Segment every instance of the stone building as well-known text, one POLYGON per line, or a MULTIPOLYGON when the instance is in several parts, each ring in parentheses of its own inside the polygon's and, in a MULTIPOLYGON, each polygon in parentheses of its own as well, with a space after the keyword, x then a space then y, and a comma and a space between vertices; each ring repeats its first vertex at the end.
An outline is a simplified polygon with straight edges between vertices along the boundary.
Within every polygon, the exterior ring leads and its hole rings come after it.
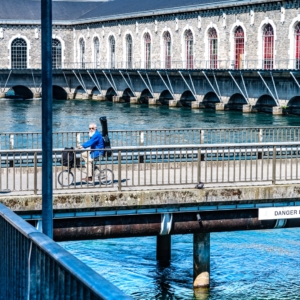
MULTIPOLYGON (((131 0, 97 1, 57 1, 53 0, 53 66, 57 68, 162 68, 241 69, 279 69, 298 68, 300 53, 300 24, 299 1, 237 1, 177 0, 170 1, 148 0, 141 1, 131 0)), ((40 1, 32 0, 2 0, 0 14, 0 60, 1 68, 39 68, 41 57, 40 1)))

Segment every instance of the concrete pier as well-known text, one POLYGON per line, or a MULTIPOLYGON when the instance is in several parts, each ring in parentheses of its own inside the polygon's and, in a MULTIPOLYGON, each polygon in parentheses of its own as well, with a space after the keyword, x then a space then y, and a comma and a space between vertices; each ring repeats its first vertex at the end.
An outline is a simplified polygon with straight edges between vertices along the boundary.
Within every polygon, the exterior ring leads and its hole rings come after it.
POLYGON ((243 113, 251 113, 252 111, 252 106, 247 104, 246 104, 244 105, 243 106, 243 110, 242 108, 243 113))
POLYGON ((149 98, 148 103, 148 105, 157 105, 157 103, 158 99, 154 98, 149 98))
POLYGON ((130 104, 138 104, 139 102, 138 98, 136 97, 130 97, 130 104))
POLYGON ((216 111, 224 111, 225 110, 225 106, 224 103, 216 103, 215 108, 216 111))
POLYGON ((71 100, 75 99, 75 93, 68 93, 67 96, 67 100, 71 100))
POLYGON ((158 236, 157 237, 156 258, 158 261, 162 261, 166 262, 171 260, 171 235, 160 235, 158 236))
POLYGON ((33 95, 33 99, 37 99, 41 98, 41 92, 35 92, 33 95))
POLYGON ((191 101, 191 109, 199 109, 199 104, 201 104, 197 101, 193 101, 192 103, 191 101))
POLYGON ((275 106, 272 108, 272 114, 275 115, 282 115, 283 113, 283 111, 281 107, 275 106))
POLYGON ((194 275, 194 288, 208 288, 210 285, 210 233, 194 233, 193 240, 193 253, 194 275))
POLYGON ((92 94, 90 94, 84 93, 86 94, 82 94, 82 98, 80 99, 85 100, 91 100, 92 98, 92 94))
POLYGON ((177 107, 178 101, 176 100, 169 100, 169 107, 177 107))
POLYGON ((7 93, 0 93, 0 99, 3 98, 5 98, 6 94, 7 93))
POLYGON ((121 97, 119 96, 113 96, 112 99, 113 102, 117 103, 121 102, 121 97))

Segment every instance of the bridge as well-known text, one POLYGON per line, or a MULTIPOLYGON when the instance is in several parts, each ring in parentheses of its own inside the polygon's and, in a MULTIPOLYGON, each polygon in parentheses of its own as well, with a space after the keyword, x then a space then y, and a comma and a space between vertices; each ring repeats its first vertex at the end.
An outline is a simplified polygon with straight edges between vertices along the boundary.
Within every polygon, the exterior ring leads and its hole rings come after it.
MULTIPOLYGON (((218 110, 239 110, 245 112, 256 112, 261 111, 276 114, 290 113, 299 114, 299 71, 295 69, 276 69, 272 70, 256 69, 247 69, 237 70, 227 67, 216 69, 118 69, 96 69, 76 68, 76 64, 68 69, 53 69, 53 96, 57 99, 91 99, 99 101, 129 102, 133 104, 144 103, 151 105, 188 106, 192 108, 201 108, 212 107, 218 110)), ((0 98, 14 98, 29 99, 41 97, 41 69, 0 69, 0 98)))
MULTIPOLYGON (((111 133, 112 141, 112 156, 101 161, 99 168, 113 170, 114 176, 112 183, 103 183, 97 179, 88 185, 82 179, 85 168, 81 163, 74 173, 74 182, 61 186, 57 179, 58 174, 67 168, 61 165, 61 156, 66 146, 75 145, 88 133, 53 133, 57 148, 53 150, 54 197, 53 201, 54 213, 54 240, 58 241, 145 236, 157 236, 157 260, 171 260, 171 236, 175 234, 194 234, 194 271, 195 287, 209 287, 209 274, 210 232, 296 227, 300 226, 298 214, 300 203, 299 141, 300 137, 299 127, 272 128, 261 128, 215 129, 182 129, 147 131, 115 131, 111 133), (271 211, 275 210, 279 215, 264 219, 264 210, 271 211), (204 189, 194 188, 198 182, 204 182, 204 189)), ((0 197, 0 202, 7 206, 32 225, 40 227, 41 221, 41 150, 37 149, 40 142, 40 133, 9 133, 1 135, 1 191, 12 190, 0 197)), ((81 155, 80 151, 74 149, 74 153, 79 160, 81 155)))

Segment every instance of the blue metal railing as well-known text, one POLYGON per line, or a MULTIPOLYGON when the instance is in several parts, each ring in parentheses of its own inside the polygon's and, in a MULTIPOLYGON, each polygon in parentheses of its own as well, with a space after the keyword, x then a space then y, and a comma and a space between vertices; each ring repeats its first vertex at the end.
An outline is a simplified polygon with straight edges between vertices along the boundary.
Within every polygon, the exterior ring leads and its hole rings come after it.
POLYGON ((52 240, 22 219, 2 204, 0 206, 0 300, 21 299, 82 299, 87 300, 92 299, 132 299, 116 287, 75 257, 65 250, 52 240))

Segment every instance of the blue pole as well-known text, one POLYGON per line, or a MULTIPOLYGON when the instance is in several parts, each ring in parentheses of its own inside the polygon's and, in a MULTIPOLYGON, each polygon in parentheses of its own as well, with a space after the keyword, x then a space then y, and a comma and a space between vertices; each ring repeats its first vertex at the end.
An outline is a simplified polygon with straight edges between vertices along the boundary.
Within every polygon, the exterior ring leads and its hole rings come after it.
POLYGON ((52 145, 53 147, 52 138, 52 0, 41 0, 41 24, 42 46, 42 221, 43 233, 53 239, 53 209, 52 200, 53 196, 52 161, 52 145))

